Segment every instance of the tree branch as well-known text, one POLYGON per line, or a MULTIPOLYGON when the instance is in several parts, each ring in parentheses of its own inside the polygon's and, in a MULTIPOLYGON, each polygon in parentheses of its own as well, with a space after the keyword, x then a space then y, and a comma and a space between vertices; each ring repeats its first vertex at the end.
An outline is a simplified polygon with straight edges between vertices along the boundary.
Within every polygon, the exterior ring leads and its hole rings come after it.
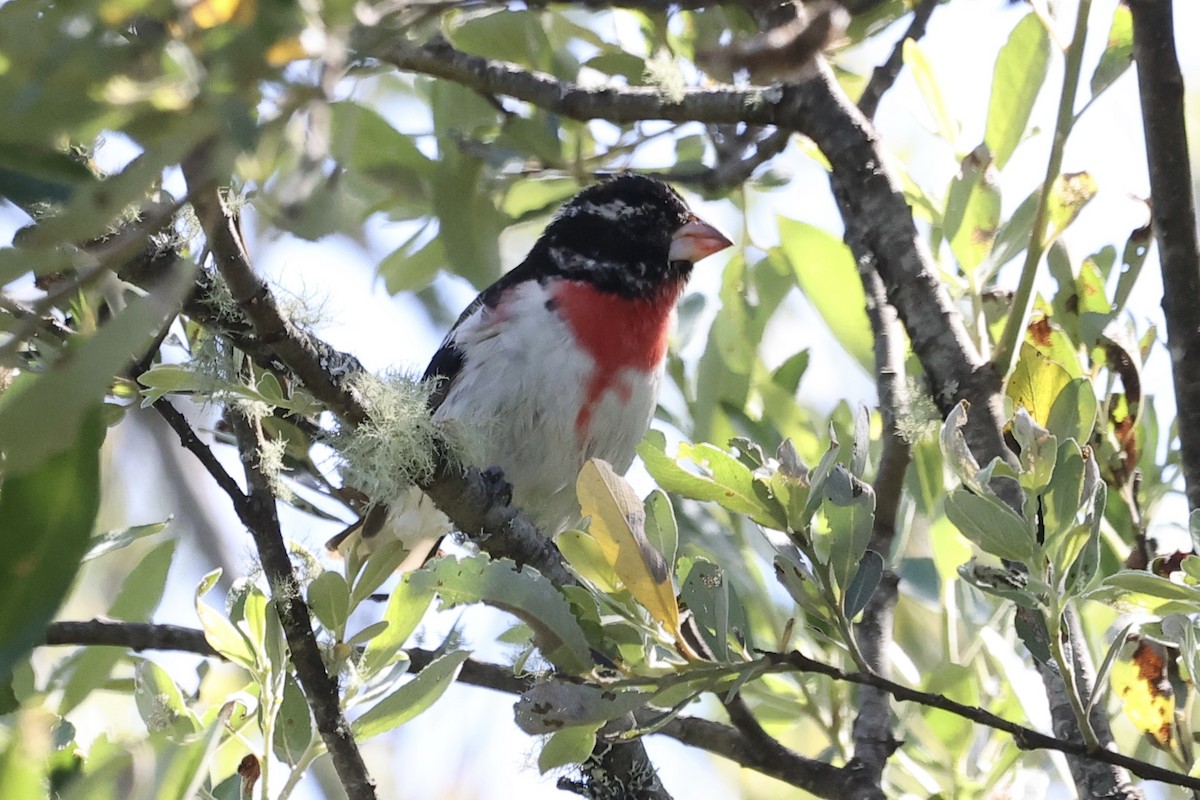
POLYGON ((942 710, 971 721, 1011 734, 1017 746, 1024 750, 1042 749, 1059 751, 1067 755, 1122 768, 1145 779, 1200 790, 1200 778, 1173 771, 1106 749, 1091 752, 1080 742, 1057 738, 1009 721, 983 709, 958 703, 941 695, 912 689, 877 675, 857 672, 846 672, 793 651, 789 653, 766 653, 763 657, 782 669, 821 674, 836 680, 876 687, 885 691, 898 700, 918 703, 925 706, 942 710))
MULTIPOLYGON (((369 409, 350 379, 362 369, 358 361, 335 350, 322 341, 295 327, 283 316, 265 282, 254 273, 234 218, 226 209, 208 169, 207 154, 201 150, 183 163, 193 203, 221 274, 261 340, 293 371, 311 392, 350 425, 360 424, 369 419, 369 409)), ((436 454, 439 467, 422 488, 461 531, 471 537, 494 558, 507 557, 535 567, 557 586, 576 584, 555 545, 503 499, 499 487, 475 469, 461 469, 443 454, 436 454)), ((632 773, 642 780, 640 800, 669 800, 640 741, 605 748, 589 778, 597 782, 619 780, 632 773)), ((253 524, 246 523, 256 537, 263 565, 271 579, 295 582, 287 561, 288 572, 273 578, 264 547, 273 549, 278 527, 273 498, 261 475, 247 462, 253 524), (258 525, 267 525, 268 536, 259 542, 258 525), (271 500, 270 517, 263 507, 269 495, 271 500)), ((336 707, 318 712, 315 702, 327 703, 320 690, 328 676, 321 666, 321 676, 313 672, 305 679, 301 663, 310 659, 307 642, 289 636, 289 646, 329 751, 335 751, 321 723, 323 713, 329 722, 336 707)), ((363 767, 361 777, 357 771, 362 759, 356 747, 334 756, 339 775, 350 792, 352 785, 365 792, 371 785, 363 767)), ((297 636, 302 626, 312 638, 307 608, 297 594, 293 602, 273 592, 276 602, 285 602, 297 621, 297 636)), ((328 731, 353 744, 345 723, 328 731)), ((285 566, 274 552, 275 570, 285 566)), ((331 683, 335 705, 337 698, 336 686, 331 683)), ((288 628, 283 606, 279 614, 288 628)), ((306 671, 314 669, 317 663, 305 664, 306 671)))
POLYGON ((242 520, 254 538, 264 573, 270 585, 272 601, 279 616, 298 679, 312 712, 313 717, 347 795, 353 800, 375 800, 375 781, 370 777, 348 723, 341 710, 339 690, 336 679, 327 672, 312 626, 311 617, 298 582, 280 529, 275 497, 268 480, 260 468, 258 455, 263 444, 261 425, 236 411, 231 415, 250 491, 246 498, 246 515, 242 520))
POLYGON ((207 657, 221 658, 208 642, 202 630, 167 624, 137 623, 95 618, 89 621, 62 621, 51 623, 46 632, 45 644, 53 646, 72 645, 97 646, 118 646, 136 651, 149 650, 164 650, 188 652, 207 657))
MULTIPOLYGON (((1046 749, 1121 766, 1145 779, 1200 790, 1200 778, 1165 769, 1105 749, 1091 754, 1079 743, 1058 739, 1010 721, 979 708, 955 702, 941 695, 912 689, 877 675, 845 671, 809 658, 797 652, 767 653, 762 656, 772 664, 771 671, 793 671, 817 673, 835 680, 877 687, 899 700, 935 708, 1012 735, 1018 746, 1025 750, 1046 749)), ((732 727, 700 718, 679 717, 654 732, 696 747, 804 789, 812 780, 817 787, 839 781, 847 770, 805 758, 785 749, 781 754, 770 754, 732 727), (812 770, 812 774, 795 777, 796 770, 812 770)), ((213 656, 201 630, 166 625, 103 621, 59 622, 49 627, 47 645, 117 645, 140 649, 173 649, 213 656), (176 640, 180 646, 165 644, 176 640)), ((535 680, 515 676, 509 667, 467 659, 459 675, 460 682, 510 694, 522 694, 535 680)), ((406 650, 417 672, 437 658, 436 651, 413 648, 406 650)), ((649 726, 661 717, 661 712, 649 709, 636 713, 638 725, 649 726)))
MULTIPOLYGON (((967 400, 973 408, 963 433, 981 464, 999 458, 1015 467, 1015 458, 1001 437, 1001 380, 979 355, 946 291, 936 277, 926 245, 918 233, 900 187, 883 165, 887 162, 871 125, 842 93, 827 66, 819 62, 815 77, 800 83, 772 86, 689 88, 672 98, 648 86, 585 88, 510 64, 467 54, 440 40, 423 45, 412 44, 393 32, 371 30, 355 37, 363 55, 372 55, 405 70, 443 78, 480 91, 509 96, 575 119, 626 122, 651 119, 768 125, 799 131, 811 137, 831 163, 834 192, 846 224, 846 237, 856 255, 873 254, 888 297, 906 326, 914 349, 934 387, 935 399, 945 414, 960 400, 967 400)), ((1024 502, 1015 480, 996 480, 997 492, 1018 510, 1024 502)))
POLYGON ((881 99, 894 83, 903 67, 903 52, 905 43, 909 40, 917 41, 924 36, 928 22, 940 0, 920 0, 915 9, 909 28, 896 44, 892 52, 886 61, 874 70, 868 83, 858 101, 858 107, 864 116, 870 119, 874 117, 881 99))
POLYGON ((1184 112, 1184 84, 1176 54, 1172 0, 1129 0, 1133 23, 1133 56, 1136 63, 1150 179, 1152 223, 1157 242, 1164 290, 1162 304, 1166 320, 1176 399, 1181 460, 1190 509, 1200 509, 1200 372, 1195 368, 1200 361, 1200 258, 1197 251, 1196 214, 1184 112))

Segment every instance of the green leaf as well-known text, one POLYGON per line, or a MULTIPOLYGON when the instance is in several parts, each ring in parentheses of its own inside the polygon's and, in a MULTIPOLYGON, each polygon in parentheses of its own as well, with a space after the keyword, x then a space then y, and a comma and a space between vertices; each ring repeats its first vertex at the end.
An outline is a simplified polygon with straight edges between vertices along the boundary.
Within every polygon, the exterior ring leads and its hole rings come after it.
POLYGON ((952 181, 947 196, 947 203, 944 218, 944 229, 952 250, 964 273, 974 272, 985 260, 990 253, 997 234, 1001 212, 1001 196, 986 148, 980 146, 963 160, 959 174, 952 181))
POLYGON ((981 285, 990 281, 995 272, 1026 249, 1032 236, 1032 228, 1040 198, 1040 189, 1033 192, 1019 205, 1010 218, 1001 224, 994 240, 992 248, 977 278, 981 285))
POLYGON ((1024 135, 1037 96, 1046 77, 1050 53, 1050 41, 1046 30, 1036 13, 1028 13, 1016 26, 997 56, 994 72, 984 140, 993 156, 997 169, 1003 169, 1024 135))
POLYGON ((857 570, 870 541, 874 518, 875 494, 870 485, 853 478, 849 472, 839 465, 834 468, 825 484, 825 495, 827 500, 822 507, 830 526, 830 565, 844 593, 857 570))
POLYGON ((206 574, 198 584, 194 600, 196 612, 208 642, 218 653, 252 671, 258 670, 258 665, 250 644, 245 635, 223 614, 200 601, 215 585, 222 572, 219 568, 206 574))
POLYGON ((884 564, 882 556, 872 550, 866 550, 856 570, 845 591, 843 603, 844 612, 848 620, 852 619, 865 609, 883 576, 884 564))
POLYGON ((198 721, 187 706, 182 692, 166 670, 152 661, 141 659, 135 664, 134 679, 134 697, 140 715, 150 733, 165 732, 177 741, 195 732, 199 726, 198 721))
POLYGON ((435 593, 428 588, 416 588, 407 576, 393 588, 383 615, 387 628, 368 643, 363 656, 363 671, 369 674, 376 674, 395 661, 395 657, 423 618, 432 601, 435 593))
POLYGON ((0 484, 0 679, 9 675, 14 667, 44 638, 45 629, 65 597, 88 546, 100 499, 100 465, 99 450, 105 431, 99 406, 94 402, 87 408, 81 408, 73 434, 75 441, 40 460, 35 468, 11 469, 0 484))
POLYGON ((1102 582, 1101 588, 1108 587, 1119 589, 1122 593, 1141 594, 1160 599, 1196 602, 1200 602, 1200 588, 1176 583, 1166 578, 1140 570, 1122 570, 1106 577, 1102 582))
POLYGON ((1051 546, 1054 541, 1076 525, 1076 517, 1081 509, 1081 497, 1084 479, 1084 464, 1082 452, 1078 444, 1071 440, 1066 440, 1059 446, 1056 466, 1047 492, 1043 501, 1046 545, 1051 546))
POLYGON ((674 512, 669 496, 660 489, 655 489, 645 498, 644 505, 646 517, 646 538, 662 555, 669 569, 673 569, 676 560, 679 534, 674 512))
POLYGON ((592 584, 604 594, 612 594, 618 591, 618 578, 611 565, 607 562, 599 542, 587 532, 576 530, 566 530, 557 535, 555 542, 567 563, 584 579, 592 584))
POLYGON ((644 706, 652 698, 651 694, 634 690, 616 690, 594 685, 549 681, 532 686, 520 697, 514 707, 516 724, 529 735, 542 735, 573 726, 596 726, 629 713, 644 706))
POLYGON ((631 485, 604 460, 588 459, 577 477, 576 490, 583 515, 590 519, 589 532, 599 545, 606 561, 620 579, 622 584, 644 608, 678 640, 684 638, 680 629, 679 611, 675 596, 671 567, 645 536, 645 514, 642 503, 631 485))
POLYGON ((792 268, 801 290, 821 316, 841 346, 869 373, 874 368, 873 338, 866 312, 866 302, 855 259, 847 246, 838 238, 815 226, 782 217, 778 219, 781 247, 771 252, 781 255, 792 268))
POLYGON ((1071 381, 1071 375, 1060 365, 1051 361, 1038 351, 1027 344, 1023 344, 1017 365, 1008 382, 1006 390, 1015 407, 1024 407, 1039 425, 1046 427, 1055 401, 1071 381))
POLYGON ((289 673, 284 684, 282 701, 276 714, 273 745, 275 756, 294 768, 312 740, 313 726, 308 703, 295 678, 289 673))
POLYGON ((170 522, 171 517, 162 522, 136 526, 106 532, 92 538, 90 548, 83 558, 85 562, 106 554, 126 547, 135 542, 147 537, 153 536, 163 531, 170 522))
POLYGON ((353 722, 351 727, 356 740, 361 742, 391 730, 416 717, 436 702, 455 680, 463 664, 471 654, 467 651, 458 651, 441 656, 433 661, 416 675, 413 679, 391 693, 353 722))
POLYGON ((925 55, 919 43, 914 38, 906 38, 903 43, 902 52, 904 64, 910 70, 927 107, 933 118, 939 136, 953 145, 957 141, 959 133, 959 125, 950 112, 937 79, 935 71, 925 55))
POLYGON ((377 272, 384 280, 388 292, 394 295, 402 292, 422 289, 429 285, 447 262, 445 251, 438 237, 429 238, 424 227, 407 241, 383 259, 377 267, 377 272))
POLYGON ((309 584, 307 595, 309 604, 319 621, 340 640, 344 634, 344 627, 350 612, 350 596, 349 589, 342 574, 332 571, 324 571, 309 584))
POLYGON ((1105 90, 1133 64, 1133 30, 1132 15, 1129 7, 1124 1, 1116 6, 1106 42, 1105 48, 1091 78, 1090 85, 1092 97, 1097 96, 1105 90))
MULTIPOLYGON (((149 620, 162 598, 177 542, 169 540, 154 547, 127 574, 112 577, 121 581, 121 589, 105 616, 112 619, 139 622, 149 620)), ((65 715, 85 699, 92 691, 106 682, 116 664, 128 657, 128 652, 120 648, 106 647, 89 647, 82 650, 73 661, 71 676, 63 688, 58 713, 65 715)))
POLYGON ((596 733, 599 726, 572 726, 552 733, 544 745, 538 759, 538 768, 542 775, 556 768, 583 763, 591 756, 596 744, 596 733))
POLYGON ((661 432, 651 430, 637 449, 647 468, 662 489, 696 500, 714 501, 731 511, 748 516, 761 524, 778 528, 783 527, 782 509, 761 499, 755 489, 755 479, 748 468, 731 455, 708 444, 695 445, 681 444, 678 457, 680 461, 687 459, 708 468, 710 474, 699 474, 686 470, 664 452, 665 438, 661 432))
POLYGON ((527 567, 520 569, 510 560, 491 561, 485 554, 460 560, 449 558, 440 559, 431 566, 412 574, 408 579, 417 590, 437 593, 446 607, 462 603, 482 602, 513 614, 527 624, 534 632, 534 640, 545 657, 561 669, 577 674, 590 671, 592 664, 590 647, 566 600, 543 575, 527 567))
POLYGON ((750 626, 743 606, 731 585, 730 579, 718 565, 703 559, 697 559, 682 582, 680 594, 681 600, 693 614, 701 634, 719 662, 734 662, 740 658, 732 645, 739 641, 749 647, 750 626))
POLYGON ((6 473, 11 477, 35 468, 43 460, 72 446, 83 421, 104 397, 117 373, 141 355, 154 337, 170 320, 192 283, 190 270, 180 267, 148 296, 136 300, 89 337, 78 336, 67 357, 61 359, 45 372, 22 374, 0 397, 0 452, 4 453, 6 473))
POLYGON ((1082 210, 1096 194, 1098 189, 1095 179, 1087 172, 1059 174, 1052 185, 1048 206, 1048 221, 1047 242, 1055 239, 1072 224, 1082 210))
POLYGON ((1014 561, 1029 562, 1039 547, 1028 524, 998 499, 980 496, 964 490, 958 490, 947 496, 945 503, 946 516, 970 540, 985 551, 1000 558, 1014 561))

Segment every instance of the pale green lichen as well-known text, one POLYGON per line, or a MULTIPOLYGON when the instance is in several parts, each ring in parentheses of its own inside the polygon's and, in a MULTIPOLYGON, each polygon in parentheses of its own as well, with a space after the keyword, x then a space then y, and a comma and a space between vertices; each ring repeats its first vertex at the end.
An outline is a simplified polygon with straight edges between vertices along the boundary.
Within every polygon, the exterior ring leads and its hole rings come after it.
POLYGON ((428 481, 437 467, 439 453, 456 459, 464 452, 461 432, 433 423, 428 408, 430 386, 403 374, 393 373, 381 377, 365 374, 355 378, 355 384, 370 409, 370 420, 353 428, 345 428, 335 435, 332 445, 341 453, 344 463, 342 471, 345 482, 364 492, 374 500, 386 501, 399 495, 410 486, 428 481))
POLYGON ((285 463, 285 457, 287 446, 286 439, 280 438, 264 440, 259 448, 258 459, 259 470, 266 479, 274 495, 287 503, 295 496, 290 487, 283 479, 283 475, 287 470, 285 463))
POLYGON ((681 102, 685 95, 685 83, 683 75, 673 55, 665 48, 660 48, 653 56, 645 61, 645 77, 647 82, 657 87, 668 101, 675 103, 681 102))
POLYGON ((924 384, 916 378, 908 377, 903 387, 897 387, 895 399, 896 432, 907 442, 914 443, 935 435, 940 428, 942 420, 937 408, 924 384))

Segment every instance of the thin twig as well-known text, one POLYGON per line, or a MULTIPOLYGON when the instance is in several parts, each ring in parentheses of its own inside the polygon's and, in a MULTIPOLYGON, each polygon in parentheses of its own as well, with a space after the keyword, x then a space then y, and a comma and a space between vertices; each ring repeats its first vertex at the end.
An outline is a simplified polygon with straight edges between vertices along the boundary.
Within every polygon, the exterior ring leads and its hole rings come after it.
POLYGON ((1133 20, 1134 54, 1137 69, 1152 198, 1151 211, 1163 282, 1163 307, 1166 320, 1175 391, 1182 466, 1190 509, 1200 508, 1200 370, 1195 369, 1200 360, 1200 256, 1198 252, 1192 178, 1184 111, 1184 84, 1177 57, 1171 0, 1130 0, 1129 5, 1133 20))
POLYGON ((941 0, 920 0, 915 9, 909 28, 897 43, 887 60, 874 70, 858 102, 859 109, 867 118, 873 118, 883 95, 892 87, 904 64, 903 53, 905 43, 909 40, 917 41, 924 36, 929 19, 941 0))
POLYGON ((983 709, 958 703, 942 695, 909 688, 881 676, 858 672, 851 673, 815 660, 795 651, 788 653, 766 653, 765 657, 779 668, 819 674, 841 681, 877 687, 889 693, 896 699, 942 710, 970 721, 1011 734, 1017 746, 1024 750, 1044 749, 1058 751, 1068 755, 1123 768, 1142 778, 1200 790, 1200 778, 1173 771, 1104 748, 1091 752, 1080 742, 1057 738, 1009 721, 983 709))
POLYGON ((230 499, 239 518, 244 522, 249 510, 248 499, 235 479, 228 473, 212 451, 199 437, 185 417, 164 397, 154 402, 152 406, 179 437, 181 446, 193 454, 222 490, 230 499))

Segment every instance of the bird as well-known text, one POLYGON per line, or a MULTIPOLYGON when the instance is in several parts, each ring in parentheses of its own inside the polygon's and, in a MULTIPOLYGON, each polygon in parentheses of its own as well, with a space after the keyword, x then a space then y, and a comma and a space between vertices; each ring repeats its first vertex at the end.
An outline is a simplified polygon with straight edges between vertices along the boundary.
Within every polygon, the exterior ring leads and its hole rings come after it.
MULTIPOLYGON (((462 312, 431 359, 422 378, 432 387, 428 403, 434 422, 480 432, 473 453, 478 466, 498 470, 511 487, 511 500, 544 535, 552 536, 581 520, 575 492, 576 477, 589 458, 604 459, 620 474, 628 470, 655 413, 677 304, 696 262, 733 244, 716 228, 698 218, 675 190, 659 179, 625 172, 584 189, 560 207, 523 261, 485 289, 462 312)), ((364 541, 393 530, 411 553, 401 570, 421 565, 453 526, 416 487, 387 503, 386 522, 363 526, 364 541)), ((330 541, 331 550, 345 543, 344 534, 330 541)))

